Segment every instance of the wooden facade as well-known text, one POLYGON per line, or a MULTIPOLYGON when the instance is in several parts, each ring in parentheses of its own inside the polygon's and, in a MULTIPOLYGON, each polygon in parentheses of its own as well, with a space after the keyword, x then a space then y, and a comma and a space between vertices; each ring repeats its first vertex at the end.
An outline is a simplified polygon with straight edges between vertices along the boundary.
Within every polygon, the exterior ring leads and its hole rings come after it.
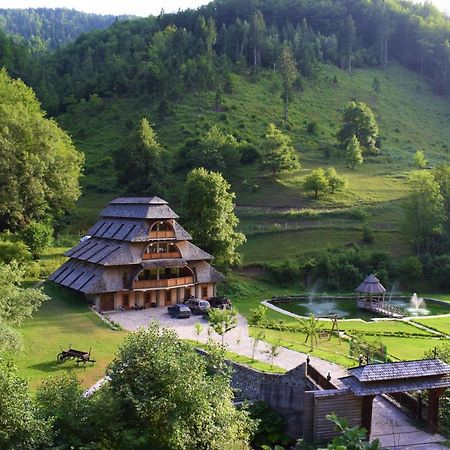
POLYGON ((114 200, 102 211, 100 220, 88 231, 88 236, 65 254, 70 259, 50 276, 50 280, 62 285, 85 293, 98 311, 165 306, 181 302, 189 295, 204 299, 216 295, 216 283, 223 279, 222 275, 209 264, 213 257, 191 243, 191 236, 175 221, 178 217, 170 208, 165 201, 157 197, 147 198, 119 198, 114 200))

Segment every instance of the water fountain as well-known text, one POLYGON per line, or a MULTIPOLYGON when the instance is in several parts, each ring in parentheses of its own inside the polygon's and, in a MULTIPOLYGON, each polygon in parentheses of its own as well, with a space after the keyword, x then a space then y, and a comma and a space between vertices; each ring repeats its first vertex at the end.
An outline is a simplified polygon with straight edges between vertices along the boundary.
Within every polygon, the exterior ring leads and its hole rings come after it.
POLYGON ((429 310, 426 308, 426 304, 423 298, 420 297, 419 298, 415 292, 411 297, 410 300, 410 307, 408 308, 408 312, 409 312, 413 315, 425 315, 429 314, 429 310))

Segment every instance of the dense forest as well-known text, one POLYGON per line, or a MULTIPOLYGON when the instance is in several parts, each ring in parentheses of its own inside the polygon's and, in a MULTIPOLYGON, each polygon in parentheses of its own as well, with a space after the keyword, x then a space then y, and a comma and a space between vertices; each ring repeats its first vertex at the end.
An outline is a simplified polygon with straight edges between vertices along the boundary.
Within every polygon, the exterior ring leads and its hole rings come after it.
POLYGON ((0 9, 0 29, 12 36, 16 40, 20 42, 25 42, 33 52, 40 52, 62 47, 76 39, 80 34, 99 29, 107 28, 117 20, 123 20, 130 16, 120 16, 92 14, 64 8, 30 8, 26 9, 0 9))

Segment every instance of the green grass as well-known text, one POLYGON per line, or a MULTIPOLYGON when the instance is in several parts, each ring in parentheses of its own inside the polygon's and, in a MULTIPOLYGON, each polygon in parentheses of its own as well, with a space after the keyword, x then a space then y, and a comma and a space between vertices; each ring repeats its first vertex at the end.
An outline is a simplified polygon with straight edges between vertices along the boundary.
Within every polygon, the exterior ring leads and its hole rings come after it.
POLYGON ((386 251, 396 256, 403 256, 409 254, 408 248, 403 237, 400 233, 392 232, 374 232, 375 243, 370 245, 364 245, 361 243, 362 233, 360 230, 340 230, 323 228, 321 229, 313 229, 273 233, 269 234, 260 234, 248 236, 247 241, 242 247, 242 251, 244 258, 244 264, 249 264, 265 262, 276 262, 290 257, 294 257, 327 249, 342 248, 353 244, 357 244, 363 248, 372 249, 376 249, 380 251, 386 251))
POLYGON ((10 355, 19 368, 20 374, 30 382, 30 386, 34 389, 45 379, 50 376, 56 376, 66 373, 74 373, 82 382, 83 386, 90 386, 104 376, 106 366, 112 361, 119 345, 126 334, 124 331, 114 331, 91 311, 87 308, 87 303, 82 297, 48 282, 43 289, 52 298, 43 304, 31 319, 27 320, 19 330, 22 334, 24 347, 22 351, 10 355), (85 368, 76 366, 75 361, 68 361, 62 364, 57 363, 56 356, 62 349, 66 349, 70 346, 76 349, 87 351, 92 348, 92 358, 96 360, 95 365, 87 364, 85 368))
MULTIPOLYGON (((252 360, 250 357, 232 352, 226 350, 225 357, 230 360, 249 367, 256 370, 269 373, 278 373, 282 374, 286 372, 286 370, 274 364, 274 365, 256 360, 252 360)), ((204 349, 207 349, 207 345, 193 340, 188 340, 193 346, 204 349)))
POLYGON ((450 335, 450 320, 449 316, 444 318, 428 318, 414 319, 415 323, 416 322, 437 330, 445 334, 450 335))

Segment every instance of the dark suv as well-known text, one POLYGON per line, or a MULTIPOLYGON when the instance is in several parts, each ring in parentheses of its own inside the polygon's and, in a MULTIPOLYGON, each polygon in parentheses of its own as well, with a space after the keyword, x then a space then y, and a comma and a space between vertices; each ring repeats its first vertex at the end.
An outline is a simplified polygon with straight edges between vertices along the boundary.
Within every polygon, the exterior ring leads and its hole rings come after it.
POLYGON ((173 305, 168 307, 168 311, 171 316, 177 318, 188 318, 191 316, 191 312, 190 308, 186 305, 182 304, 175 304, 173 305))
POLYGON ((209 302, 211 307, 213 308, 226 309, 232 309, 232 304, 230 299, 226 297, 222 296, 218 296, 220 297, 212 297, 208 298, 208 302, 209 302))
POLYGON ((207 314, 210 308, 210 305, 208 301, 193 297, 187 297, 189 298, 185 299, 184 304, 188 306, 194 315, 195 314, 207 314))

